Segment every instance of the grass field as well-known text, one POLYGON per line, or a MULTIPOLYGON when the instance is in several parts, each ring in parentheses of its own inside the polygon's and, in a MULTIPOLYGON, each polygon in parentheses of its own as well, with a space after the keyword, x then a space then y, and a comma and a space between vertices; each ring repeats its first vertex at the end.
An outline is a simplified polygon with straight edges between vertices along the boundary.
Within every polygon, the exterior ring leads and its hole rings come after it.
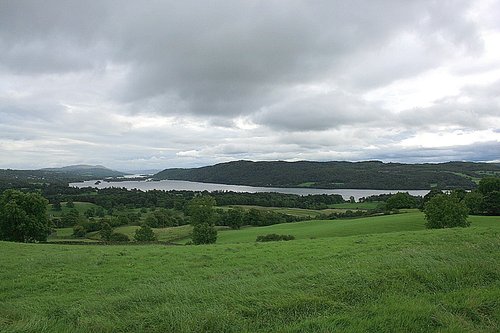
MULTIPOLYGON (((184 226, 165 228, 153 228, 153 230, 157 236, 159 241, 172 242, 176 241, 180 239, 184 239, 188 238, 192 231, 192 225, 184 225, 184 226)), ((129 236, 130 239, 132 240, 135 234, 135 230, 139 229, 139 226, 122 226, 114 229, 115 232, 123 233, 129 236)))
MULTIPOLYGON (((300 222, 281 224, 263 227, 247 227, 240 230, 225 230, 218 233, 217 243, 238 243, 255 242, 256 236, 274 233, 279 234, 291 234, 297 239, 304 239, 333 237, 357 235, 394 232, 401 231, 416 231, 425 229, 425 222, 423 213, 414 210, 407 213, 391 215, 342 220, 316 220, 300 222)), ((484 227, 500 225, 500 218, 492 216, 469 216, 472 226, 480 226, 484 227)), ((184 242, 189 239, 179 240, 184 242)))
POLYGON ((318 210, 310 209, 297 208, 279 207, 270 207, 250 205, 231 205, 229 206, 224 206, 216 207, 225 210, 233 208, 241 208, 245 210, 254 209, 268 211, 301 217, 315 217, 324 214, 339 213, 343 213, 348 209, 340 208, 331 208, 318 210))
POLYGON ((488 220, 489 227, 410 231, 269 243, 223 244, 204 246, 98 246, 23 244, 0 242, 0 332, 290 332, 497 332, 500 328, 500 236, 498 224, 488 220))
POLYGON ((346 202, 346 203, 333 204, 329 206, 332 208, 341 209, 358 210, 362 210, 375 209, 381 203, 379 202, 362 202, 350 203, 346 202))

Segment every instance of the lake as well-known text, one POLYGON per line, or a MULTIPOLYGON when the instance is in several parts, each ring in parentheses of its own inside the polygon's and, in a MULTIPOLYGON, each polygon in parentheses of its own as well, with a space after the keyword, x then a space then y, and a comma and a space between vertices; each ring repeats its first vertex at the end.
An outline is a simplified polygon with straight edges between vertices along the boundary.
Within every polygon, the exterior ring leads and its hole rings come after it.
POLYGON ((357 200, 362 197, 387 193, 408 192, 412 195, 423 196, 429 192, 428 190, 383 190, 361 189, 325 189, 303 188, 286 188, 264 187, 258 187, 238 185, 231 185, 174 180, 148 181, 136 181, 106 182, 101 180, 101 183, 96 185, 97 180, 87 181, 68 184, 71 186, 80 188, 85 187, 103 188, 114 187, 132 189, 138 189, 143 191, 154 190, 177 190, 200 191, 222 191, 245 192, 253 193, 262 192, 275 192, 289 194, 305 195, 316 194, 340 194, 344 199, 348 199, 352 196, 357 200))

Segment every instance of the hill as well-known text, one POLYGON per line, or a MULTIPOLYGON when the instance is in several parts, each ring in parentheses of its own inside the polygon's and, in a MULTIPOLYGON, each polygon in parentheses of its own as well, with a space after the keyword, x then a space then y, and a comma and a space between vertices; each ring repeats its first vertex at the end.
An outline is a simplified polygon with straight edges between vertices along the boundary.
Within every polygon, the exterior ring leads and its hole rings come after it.
POLYGON ((46 184, 57 185, 67 187, 68 183, 96 179, 101 179, 109 177, 119 177, 125 175, 124 173, 106 168, 102 166, 76 165, 59 168, 47 168, 35 170, 24 170, 0 169, 0 191, 10 188, 41 187, 45 186, 46 184))
POLYGON ((113 170, 100 165, 73 165, 57 168, 48 168, 40 169, 40 171, 46 171, 65 174, 75 176, 79 176, 87 178, 90 177, 95 179, 111 177, 117 177, 124 176, 125 173, 113 170))
POLYGON ((491 163, 455 162, 432 164, 418 164, 384 163, 379 161, 349 162, 340 161, 322 162, 301 161, 297 162, 274 161, 268 162, 236 161, 198 168, 186 169, 165 169, 152 177, 156 180, 169 179, 239 185, 282 187, 306 187, 332 189, 339 188, 366 189, 398 190, 413 189, 429 189, 435 186, 445 189, 461 188, 466 189, 471 189, 475 187, 479 179, 488 175, 500 175, 500 165, 491 163))

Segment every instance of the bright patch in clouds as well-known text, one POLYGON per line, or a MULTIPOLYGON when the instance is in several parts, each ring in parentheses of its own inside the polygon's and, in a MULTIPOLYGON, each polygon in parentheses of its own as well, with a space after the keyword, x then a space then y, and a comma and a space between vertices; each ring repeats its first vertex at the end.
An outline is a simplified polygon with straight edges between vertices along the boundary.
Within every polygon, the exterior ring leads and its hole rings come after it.
POLYGON ((127 2, 107 1, 23 1, 7 0, 0 3, 0 168, 34 168, 82 163, 101 164, 121 170, 198 166, 239 159, 268 160, 357 160, 376 159, 407 162, 432 162, 454 160, 499 161, 500 147, 500 2, 491 0, 423 1, 403 2, 398 0, 337 2, 281 1, 246 2, 222 1, 208 4, 197 1, 127 2))

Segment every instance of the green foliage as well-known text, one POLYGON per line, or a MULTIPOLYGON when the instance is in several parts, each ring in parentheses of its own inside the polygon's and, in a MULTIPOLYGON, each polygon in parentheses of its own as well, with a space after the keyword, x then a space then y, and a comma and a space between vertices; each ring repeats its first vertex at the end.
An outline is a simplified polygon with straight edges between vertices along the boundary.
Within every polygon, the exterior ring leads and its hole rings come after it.
POLYGON ((81 225, 76 225, 74 226, 73 227, 73 233, 72 235, 77 238, 82 238, 86 236, 87 230, 81 225))
POLYGON ((203 244, 208 244, 215 243, 217 238, 217 231, 214 226, 216 215, 213 206, 215 205, 215 201, 213 197, 205 195, 201 196, 198 196, 192 199, 188 205, 188 209, 190 216, 190 220, 193 227, 192 240, 195 245, 203 244))
POLYGON ((103 222, 105 223, 102 223, 100 232, 99 233, 101 237, 102 240, 106 241, 110 241, 111 237, 111 236, 113 233, 113 229, 109 223, 103 222))
POLYGON ((145 223, 154 228, 160 228, 178 226, 182 225, 186 223, 180 213, 171 209, 159 208, 153 211, 146 216, 145 223))
POLYGON ((48 201, 37 193, 25 193, 15 190, 6 190, 0 197, 0 240, 14 241, 19 242, 27 242, 46 241, 47 237, 50 233, 50 221, 47 215, 47 207, 48 201))
POLYGON ((62 206, 60 201, 58 200, 57 200, 53 203, 52 208, 52 210, 55 211, 60 211, 62 210, 62 206))
POLYGON ((157 237, 149 225, 145 224, 135 231, 134 239, 139 242, 147 242, 156 241, 157 237))
POLYGON ((406 192, 398 192, 390 197, 386 202, 386 209, 390 210, 397 209, 410 208, 414 208, 418 207, 418 203, 417 198, 413 196, 406 192))
POLYGON ((66 207, 69 208, 73 208, 75 207, 74 203, 72 199, 69 199, 66 203, 66 207))
POLYGON ((62 227, 70 227, 79 224, 83 224, 84 220, 84 219, 80 214, 80 213, 77 209, 73 208, 71 208, 67 213, 63 213, 62 217, 61 218, 62 227))
POLYGON ((129 242, 130 240, 128 236, 122 233, 117 233, 115 232, 111 234, 109 238, 109 241, 114 242, 129 242))
POLYGON ((213 225, 206 223, 198 223, 193 225, 192 241, 195 245, 206 244, 211 244, 216 242, 217 238, 217 231, 213 225))
POLYGON ((467 221, 468 213, 468 207, 454 195, 441 194, 443 195, 438 195, 429 200, 425 205, 424 210, 427 228, 439 228, 462 227, 466 227, 471 224, 467 221))
POLYGON ((434 185, 438 187, 447 189, 460 188, 473 189, 476 185, 472 179, 484 177, 484 172, 500 172, 500 166, 492 163, 480 163, 454 162, 435 164, 418 164, 384 163, 376 161, 354 162, 318 162, 300 161, 296 162, 270 161, 253 162, 249 161, 235 161, 201 168, 189 169, 167 169, 155 175, 154 179, 171 179, 197 181, 203 182, 242 185, 263 186, 295 187, 305 183, 314 183, 314 187, 323 188, 354 188, 377 189, 429 189, 434 185))
POLYGON ((286 241, 293 240, 296 238, 292 235, 286 235, 272 234, 268 234, 266 235, 261 235, 257 236, 256 241, 257 242, 261 242, 280 241, 286 241))
POLYGON ((478 191, 483 194, 483 210, 486 214, 491 215, 500 215, 500 177, 488 177, 482 179, 479 183, 478 191))
POLYGON ((192 225, 201 224, 206 224, 213 225, 215 222, 215 216, 213 208, 216 203, 214 198, 210 196, 206 195, 202 195, 196 197, 191 200, 188 206, 188 211, 190 216, 190 220, 192 225))
POLYGON ((224 225, 228 226, 232 229, 240 229, 240 228, 243 224, 243 219, 244 213, 242 209, 235 208, 237 209, 230 209, 227 211, 222 213, 221 217, 222 219, 222 225, 224 225))
POLYGON ((488 177, 481 179, 478 186, 478 190, 484 195, 488 195, 486 194, 496 191, 500 191, 500 177, 488 177))
POLYGON ((497 216, 500 215, 500 191, 490 191, 492 192, 488 192, 484 197, 484 200, 483 205, 485 212, 489 215, 493 215, 497 216))
POLYGON ((470 214, 476 214, 474 215, 480 214, 483 212, 484 202, 484 196, 478 191, 472 191, 465 194, 463 201, 468 208, 470 214))

